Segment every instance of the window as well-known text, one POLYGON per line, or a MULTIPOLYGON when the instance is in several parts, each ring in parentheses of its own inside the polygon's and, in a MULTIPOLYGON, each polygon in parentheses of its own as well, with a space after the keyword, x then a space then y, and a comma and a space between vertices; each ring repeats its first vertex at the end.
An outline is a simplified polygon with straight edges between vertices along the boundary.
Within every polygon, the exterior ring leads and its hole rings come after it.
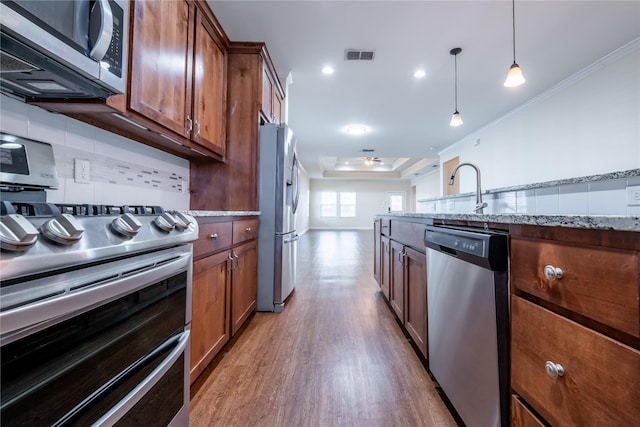
POLYGON ((405 210, 405 192, 388 192, 387 195, 389 210, 389 212, 401 212, 405 210))
POLYGON ((340 217, 356 217, 356 192, 340 192, 340 217))
POLYGON ((339 217, 343 218, 356 216, 356 192, 321 192, 321 217, 339 217))
POLYGON ((333 192, 321 192, 321 217, 337 217, 337 193, 333 192))

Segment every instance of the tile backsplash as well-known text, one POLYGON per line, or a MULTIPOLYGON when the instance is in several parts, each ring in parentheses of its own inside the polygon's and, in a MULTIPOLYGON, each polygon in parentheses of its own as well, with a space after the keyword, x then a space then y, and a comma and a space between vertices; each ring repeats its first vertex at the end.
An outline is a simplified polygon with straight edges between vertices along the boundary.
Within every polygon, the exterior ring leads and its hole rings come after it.
MULTIPOLYGON (((640 170, 634 170, 627 173, 630 177, 609 179, 544 186, 537 188, 521 188, 498 190, 483 195, 483 201, 488 204, 483 213, 488 214, 564 215, 611 216, 640 216, 640 170)), ((417 204, 418 213, 452 213, 461 214, 472 213, 475 205, 475 195, 467 194, 440 199, 420 200, 417 204)))
POLYGON ((59 183, 58 189, 47 190, 47 201, 57 203, 130 204, 158 205, 168 209, 189 210, 189 161, 61 115, 50 113, 43 109, 20 102, 4 95, 0 95, 0 128, 3 132, 49 143, 53 146, 59 183), (74 159, 89 161, 89 183, 79 183, 74 179, 74 159))

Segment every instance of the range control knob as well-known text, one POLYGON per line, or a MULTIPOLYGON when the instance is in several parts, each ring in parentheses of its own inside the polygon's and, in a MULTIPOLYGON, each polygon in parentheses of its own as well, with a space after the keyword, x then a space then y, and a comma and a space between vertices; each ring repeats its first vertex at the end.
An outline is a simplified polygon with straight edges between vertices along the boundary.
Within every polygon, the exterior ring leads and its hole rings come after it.
POLYGON ((41 225, 41 232, 46 238, 54 242, 67 245, 73 244, 79 241, 82 237, 85 230, 83 226, 70 214, 62 214, 48 221, 41 225))
POLYGON ((40 232, 25 218, 21 215, 17 214, 9 214, 4 216, 0 220, 0 247, 5 250, 19 252, 28 250, 37 240, 40 232))
POLYGON ((184 214, 180 212, 174 212, 172 213, 176 221, 175 227, 179 229, 183 230, 187 229, 192 222, 194 222, 192 217, 186 214, 184 214))
POLYGON ((176 226, 176 218, 168 212, 164 212, 154 220, 155 225, 162 230, 168 232, 172 231, 176 226))
POLYGON ((112 226, 115 231, 127 237, 132 237, 136 235, 139 231, 142 226, 142 224, 133 214, 129 213, 124 213, 112 221, 112 226))

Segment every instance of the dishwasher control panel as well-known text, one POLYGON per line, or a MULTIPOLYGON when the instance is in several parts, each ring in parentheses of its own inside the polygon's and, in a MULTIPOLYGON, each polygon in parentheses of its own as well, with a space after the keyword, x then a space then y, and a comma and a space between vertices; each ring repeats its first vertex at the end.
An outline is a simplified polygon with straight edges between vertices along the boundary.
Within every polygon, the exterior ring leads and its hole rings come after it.
POLYGON ((474 263, 490 268, 495 271, 503 270, 507 270, 508 250, 508 245, 507 234, 499 231, 489 231, 481 229, 439 227, 433 226, 427 226, 425 229, 424 240, 425 246, 474 263))

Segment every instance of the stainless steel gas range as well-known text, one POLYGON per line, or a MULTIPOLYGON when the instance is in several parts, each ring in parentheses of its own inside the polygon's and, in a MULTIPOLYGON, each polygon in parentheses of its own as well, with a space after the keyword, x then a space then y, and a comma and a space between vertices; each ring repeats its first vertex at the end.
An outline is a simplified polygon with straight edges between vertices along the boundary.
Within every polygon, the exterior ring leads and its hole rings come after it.
POLYGON ((33 141, 12 137, 10 143, 2 135, 2 196, 0 226, 0 344, 1 376, 0 425, 174 425, 187 426, 189 402, 189 341, 191 314, 192 242, 197 238, 198 226, 191 216, 177 212, 168 212, 159 207, 52 204, 42 200, 45 185, 32 185, 25 174, 8 175, 7 170, 48 174, 50 183, 55 181, 55 168, 43 167, 41 153, 51 150, 33 141))

